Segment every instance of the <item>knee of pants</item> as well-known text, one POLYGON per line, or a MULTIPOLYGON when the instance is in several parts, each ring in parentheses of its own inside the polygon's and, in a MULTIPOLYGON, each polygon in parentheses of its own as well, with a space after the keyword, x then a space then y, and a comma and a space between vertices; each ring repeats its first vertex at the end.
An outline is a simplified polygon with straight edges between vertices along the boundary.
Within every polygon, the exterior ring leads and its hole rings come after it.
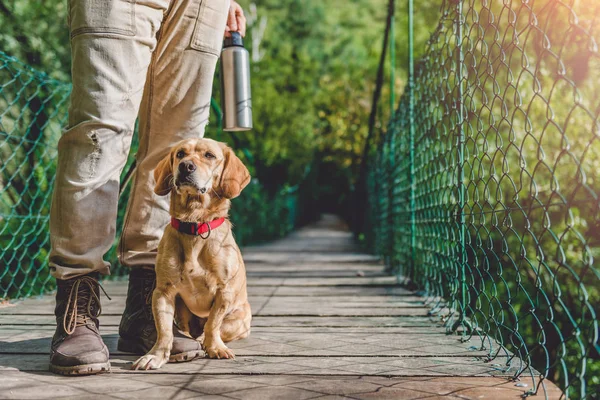
POLYGON ((117 129, 113 126, 96 122, 84 122, 73 127, 66 131, 60 139, 58 145, 58 180, 62 178, 73 183, 86 183, 96 180, 100 183, 108 180, 120 174, 127 160, 133 133, 128 129, 117 129))

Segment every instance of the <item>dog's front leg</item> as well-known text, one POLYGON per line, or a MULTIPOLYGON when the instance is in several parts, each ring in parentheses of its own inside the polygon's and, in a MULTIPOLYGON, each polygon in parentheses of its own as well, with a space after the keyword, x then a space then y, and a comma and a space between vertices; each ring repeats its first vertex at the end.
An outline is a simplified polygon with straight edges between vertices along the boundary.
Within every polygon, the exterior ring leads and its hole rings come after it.
POLYGON ((203 339, 203 347, 208 357, 221 359, 223 358, 227 359, 234 358, 234 353, 223 343, 220 333, 222 324, 229 306, 231 303, 231 294, 223 290, 219 289, 216 294, 214 302, 204 328, 203 339))
POLYGON ((175 294, 171 291, 157 287, 153 292, 152 309, 157 331, 157 340, 154 346, 147 354, 140 358, 134 363, 132 368, 136 370, 140 369, 145 370, 154 369, 158 369, 168 362, 172 346, 173 338, 173 324, 175 309, 175 294))

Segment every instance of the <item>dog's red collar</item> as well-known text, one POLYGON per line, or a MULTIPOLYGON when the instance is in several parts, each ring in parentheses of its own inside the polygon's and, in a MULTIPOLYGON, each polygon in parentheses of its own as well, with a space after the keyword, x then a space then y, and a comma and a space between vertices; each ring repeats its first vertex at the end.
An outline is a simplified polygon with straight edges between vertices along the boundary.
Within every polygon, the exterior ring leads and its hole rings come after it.
POLYGON ((225 220, 225 217, 218 218, 214 220, 207 223, 203 223, 187 222, 181 221, 174 217, 171 217, 171 226, 180 232, 191 235, 199 236, 206 240, 209 237, 212 231, 222 225, 225 220), (209 233, 205 236, 201 236, 206 233, 209 233))

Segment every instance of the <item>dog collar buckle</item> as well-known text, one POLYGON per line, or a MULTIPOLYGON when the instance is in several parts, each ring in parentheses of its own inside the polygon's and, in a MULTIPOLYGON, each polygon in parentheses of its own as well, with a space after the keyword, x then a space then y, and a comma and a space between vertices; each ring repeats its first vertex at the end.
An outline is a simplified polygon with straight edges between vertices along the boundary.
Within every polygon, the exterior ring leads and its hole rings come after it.
POLYGON ((212 229, 209 223, 205 223, 199 226, 197 231, 199 236, 203 239, 207 239, 210 237, 212 230, 212 229), (201 233, 199 228, 204 225, 206 225, 207 229, 208 229, 207 234, 206 236, 202 236, 202 233, 201 233))

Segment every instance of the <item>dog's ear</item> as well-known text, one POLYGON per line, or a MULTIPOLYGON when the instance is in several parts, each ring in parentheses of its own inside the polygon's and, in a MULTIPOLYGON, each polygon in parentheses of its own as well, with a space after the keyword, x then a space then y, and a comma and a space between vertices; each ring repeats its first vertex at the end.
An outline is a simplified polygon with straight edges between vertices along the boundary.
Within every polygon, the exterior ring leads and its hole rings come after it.
POLYGON ((250 175, 248 170, 241 160, 237 157, 232 149, 223 144, 222 146, 225 157, 224 162, 224 166, 219 183, 220 191, 225 198, 232 199, 238 196, 250 181, 250 175))
POLYGON ((157 166, 154 171, 155 186, 154 191, 157 195, 161 196, 165 196, 171 192, 173 179, 172 162, 172 156, 170 152, 166 157, 161 160, 157 166))

